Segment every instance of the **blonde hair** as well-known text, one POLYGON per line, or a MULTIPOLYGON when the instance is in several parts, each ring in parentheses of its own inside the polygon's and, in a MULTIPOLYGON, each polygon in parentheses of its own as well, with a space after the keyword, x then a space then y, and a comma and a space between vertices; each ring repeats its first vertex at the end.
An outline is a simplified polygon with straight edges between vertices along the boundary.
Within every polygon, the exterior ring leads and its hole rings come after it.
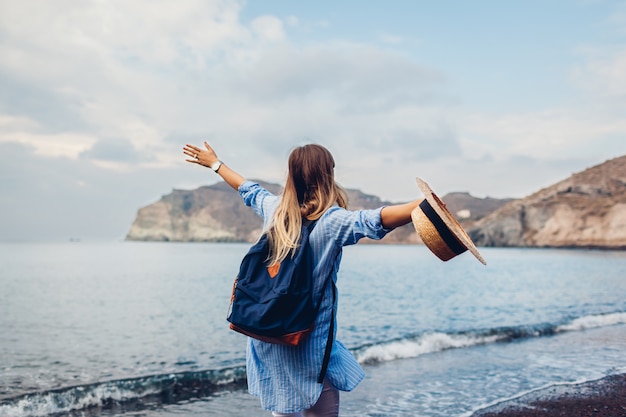
POLYGON ((335 204, 347 209, 348 198, 345 190, 334 181, 334 169, 335 163, 331 154, 325 147, 315 144, 310 144, 293 149, 290 154, 288 162, 288 174, 281 200, 273 216, 270 227, 267 232, 270 244, 269 265, 279 263, 294 253, 299 243, 303 218, 310 220, 317 220, 331 207, 335 204))

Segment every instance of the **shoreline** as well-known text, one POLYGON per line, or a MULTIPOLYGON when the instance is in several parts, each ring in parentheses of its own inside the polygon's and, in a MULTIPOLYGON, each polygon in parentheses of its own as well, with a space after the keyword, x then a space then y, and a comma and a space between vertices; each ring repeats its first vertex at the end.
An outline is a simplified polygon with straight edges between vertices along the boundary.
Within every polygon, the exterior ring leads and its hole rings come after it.
POLYGON ((470 417, 556 417, 560 416, 575 417, 593 416, 598 417, 626 417, 626 373, 607 376, 600 379, 576 384, 558 385, 549 387, 523 395, 517 398, 505 401, 474 412, 470 417))

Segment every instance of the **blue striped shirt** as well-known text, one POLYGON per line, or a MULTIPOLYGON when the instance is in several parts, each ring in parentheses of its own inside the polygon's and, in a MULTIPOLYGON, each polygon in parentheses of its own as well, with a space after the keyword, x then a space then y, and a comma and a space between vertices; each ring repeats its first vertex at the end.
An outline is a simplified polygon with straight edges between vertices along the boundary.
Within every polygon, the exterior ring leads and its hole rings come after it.
MULTIPOLYGON (((285 346, 267 343, 250 338, 248 339, 246 363, 249 393, 261 398, 261 404, 264 409, 283 413, 292 413, 311 408, 321 395, 322 385, 317 382, 327 342, 333 308, 332 285, 327 285, 313 331, 298 347, 285 346)), ((330 275, 336 283, 343 246, 354 244, 364 237, 381 240, 390 230, 381 226, 380 209, 351 211, 333 206, 322 215, 310 235, 316 281, 314 291, 319 294, 323 287, 324 279, 330 275)), ((333 337, 333 345, 326 377, 339 390, 352 391, 365 376, 361 367, 347 348, 333 337)), ((239 193, 247 206, 252 207, 256 213, 264 219, 265 227, 269 224, 279 198, 254 182, 246 181, 239 188, 239 193)), ((335 323, 335 336, 337 327, 335 323)))

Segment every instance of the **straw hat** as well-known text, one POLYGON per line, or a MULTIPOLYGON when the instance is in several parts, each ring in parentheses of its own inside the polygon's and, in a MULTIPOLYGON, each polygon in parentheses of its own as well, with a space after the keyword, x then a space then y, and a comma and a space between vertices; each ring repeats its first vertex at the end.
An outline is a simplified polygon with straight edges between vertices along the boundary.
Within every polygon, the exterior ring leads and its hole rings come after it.
POLYGON ((482 263, 486 266, 486 261, 480 254, 471 239, 453 216, 447 209, 445 205, 433 191, 426 182, 419 178, 416 178, 417 184, 426 198, 412 211, 412 220, 415 228, 425 245, 438 257, 443 261, 447 261, 460 254, 468 250, 482 263))

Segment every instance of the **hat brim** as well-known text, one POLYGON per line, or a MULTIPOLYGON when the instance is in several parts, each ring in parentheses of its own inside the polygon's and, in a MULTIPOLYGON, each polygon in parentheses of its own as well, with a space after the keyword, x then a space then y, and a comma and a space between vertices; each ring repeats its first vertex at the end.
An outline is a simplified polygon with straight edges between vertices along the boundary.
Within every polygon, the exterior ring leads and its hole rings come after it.
MULTIPOLYGON (((437 196, 426 182, 418 177, 416 179, 418 187, 423 194, 428 204, 445 225, 445 226, 462 247, 472 253, 477 260, 486 266, 486 261, 482 256, 469 236, 451 213, 447 209, 442 200, 437 196)), ((418 206, 412 214, 413 223, 416 229, 422 238, 432 236, 434 228, 423 212, 423 208, 418 206)), ((435 254, 443 260, 448 260, 464 251, 454 250, 454 245, 447 245, 438 245, 438 247, 429 247, 435 254), (444 246, 452 246, 452 249, 446 248, 444 246)), ((453 238, 448 238, 449 242, 453 238)))

